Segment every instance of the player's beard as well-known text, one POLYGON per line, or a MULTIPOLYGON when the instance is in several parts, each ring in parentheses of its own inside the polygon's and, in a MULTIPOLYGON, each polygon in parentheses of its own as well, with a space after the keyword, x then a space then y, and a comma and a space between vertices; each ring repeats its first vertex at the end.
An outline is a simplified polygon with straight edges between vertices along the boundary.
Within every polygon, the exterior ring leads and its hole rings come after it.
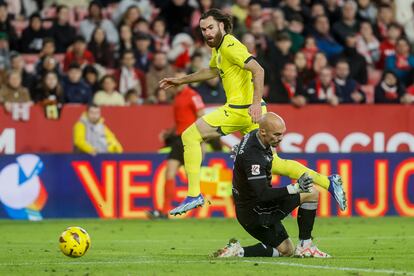
POLYGON ((223 35, 221 31, 222 30, 218 30, 217 34, 215 35, 213 39, 209 41, 207 37, 204 37, 204 38, 206 42, 209 47, 214 48, 218 47, 223 37, 223 35))

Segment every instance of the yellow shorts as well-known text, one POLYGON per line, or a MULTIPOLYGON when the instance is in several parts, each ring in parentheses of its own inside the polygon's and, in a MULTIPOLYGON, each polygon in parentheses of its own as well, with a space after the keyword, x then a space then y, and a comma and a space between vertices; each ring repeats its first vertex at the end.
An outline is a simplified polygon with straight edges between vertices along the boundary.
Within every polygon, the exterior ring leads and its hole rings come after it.
MULTIPOLYGON (((234 106, 226 104, 226 105, 220 107, 212 112, 207 114, 201 118, 211 126, 217 127, 219 132, 225 135, 236 132, 236 131, 240 131, 243 135, 259 127, 258 124, 253 123, 251 118, 248 112, 248 106, 234 106)), ((267 112, 266 104, 262 101, 262 114, 267 112)))

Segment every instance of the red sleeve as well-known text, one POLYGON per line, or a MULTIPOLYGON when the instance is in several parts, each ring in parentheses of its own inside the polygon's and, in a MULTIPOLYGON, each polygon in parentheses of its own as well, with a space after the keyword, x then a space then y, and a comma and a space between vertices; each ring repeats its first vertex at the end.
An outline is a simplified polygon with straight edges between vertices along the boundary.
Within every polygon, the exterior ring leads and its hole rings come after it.
POLYGON ((70 64, 71 64, 73 56, 72 57, 71 52, 66 52, 64 60, 64 63, 63 70, 65 73, 68 69, 70 64))
POLYGON ((193 93, 193 95, 191 97, 192 104, 194 109, 196 112, 206 107, 201 97, 197 93, 193 93))
POLYGON ((84 52, 85 57, 89 64, 91 64, 95 63, 95 58, 93 54, 88 50, 85 50, 85 54, 84 52))

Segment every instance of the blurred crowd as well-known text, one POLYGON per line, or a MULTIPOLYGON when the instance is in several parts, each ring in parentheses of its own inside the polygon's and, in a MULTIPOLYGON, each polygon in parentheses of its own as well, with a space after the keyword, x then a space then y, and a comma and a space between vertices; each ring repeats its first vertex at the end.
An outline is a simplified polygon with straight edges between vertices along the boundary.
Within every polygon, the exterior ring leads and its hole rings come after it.
MULTIPOLYGON (((201 14, 212 7, 220 8, 233 16, 233 34, 242 41, 257 60, 265 69, 265 100, 270 103, 287 103, 298 107, 314 103, 325 103, 335 106, 339 104, 390 103, 410 104, 414 102, 414 57, 411 52, 414 41, 414 0, 360 0, 354 1, 334 0, 174 0, 70 1, 2 0, 0 4, 0 101, 8 111, 14 103, 23 103, 61 106, 68 103, 110 105, 171 104, 172 94, 158 87, 158 81, 180 69, 190 73, 208 66, 212 50, 204 43, 198 24, 201 14)), ((206 103, 225 103, 225 95, 220 80, 217 78, 193 85, 206 103)))

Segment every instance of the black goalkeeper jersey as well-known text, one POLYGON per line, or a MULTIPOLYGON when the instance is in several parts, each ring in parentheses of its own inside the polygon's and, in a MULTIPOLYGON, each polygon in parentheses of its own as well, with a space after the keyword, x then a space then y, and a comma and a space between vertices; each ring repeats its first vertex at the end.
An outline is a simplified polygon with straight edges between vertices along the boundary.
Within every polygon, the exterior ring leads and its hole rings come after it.
POLYGON ((258 136, 258 130, 256 129, 244 136, 239 145, 236 154, 233 172, 233 195, 235 202, 237 208, 244 208, 252 209, 258 206, 266 207, 271 202, 275 200, 284 198, 288 195, 288 191, 286 187, 280 188, 272 188, 271 183, 272 176, 271 172, 273 157, 273 153, 270 146, 266 147, 260 140, 258 136))

